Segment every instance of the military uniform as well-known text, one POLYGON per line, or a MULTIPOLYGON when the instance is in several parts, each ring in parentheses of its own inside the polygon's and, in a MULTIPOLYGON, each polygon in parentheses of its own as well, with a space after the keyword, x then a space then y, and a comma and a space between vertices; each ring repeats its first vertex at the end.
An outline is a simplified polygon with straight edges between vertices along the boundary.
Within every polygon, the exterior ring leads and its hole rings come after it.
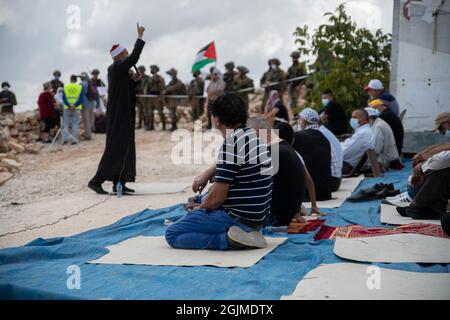
POLYGON ((245 104, 246 110, 248 114, 249 108, 249 95, 250 93, 254 93, 254 82, 253 79, 249 78, 246 74, 250 72, 249 71, 246 67, 242 66, 238 66, 237 68, 239 72, 239 73, 235 78, 233 91, 242 98, 245 104), (245 92, 238 92, 246 89, 253 89, 253 90, 243 91, 245 92))
MULTIPOLYGON (((138 116, 138 124, 137 128, 139 129, 142 128, 142 124, 144 120, 144 110, 148 104, 148 98, 142 97, 138 97, 136 100, 136 105, 137 111, 136 115, 138 116)), ((136 94, 139 95, 146 95, 147 93, 150 77, 144 73, 146 70, 144 66, 140 66, 138 69, 141 74, 143 74, 143 78, 136 88, 136 94)))
POLYGON ((163 77, 156 73, 160 70, 156 65, 152 65, 150 69, 154 72, 150 78, 149 81, 147 92, 150 95, 156 95, 159 97, 152 97, 147 99, 147 105, 144 111, 144 117, 147 130, 154 130, 154 109, 158 110, 162 124, 163 124, 163 130, 165 130, 165 119, 163 111, 163 103, 161 95, 165 89, 165 81, 163 77))
MULTIPOLYGON (((287 75, 288 79, 292 79, 306 75, 306 69, 304 64, 298 62, 300 55, 298 52, 294 52, 290 55, 293 59, 293 64, 288 70, 287 75)), ((289 82, 289 94, 291 110, 297 107, 297 103, 299 96, 299 91, 298 93, 299 88, 303 85, 304 81, 303 79, 289 82)))
POLYGON ((271 68, 264 74, 260 81, 261 86, 265 86, 265 93, 263 98, 263 102, 261 108, 261 112, 264 113, 270 91, 275 90, 279 92, 279 94, 281 99, 286 89, 286 83, 281 82, 286 79, 286 73, 279 67, 281 64, 280 59, 275 58, 268 61, 270 66, 275 65, 278 67, 275 71, 271 68), (278 83, 273 85, 266 86, 271 83, 278 83))
MULTIPOLYGON (((177 78, 177 70, 173 69, 173 68, 166 72, 167 74, 173 77, 167 86, 164 92, 164 96, 179 95, 187 95, 186 85, 177 78)), ((172 131, 177 130, 177 117, 176 113, 178 105, 178 99, 166 99, 167 106, 171 114, 172 124, 172 131)))
POLYGON ((228 62, 225 66, 226 71, 223 75, 223 80, 225 83, 225 94, 234 90, 234 80, 238 73, 235 71, 234 70, 235 66, 234 62, 228 62))
POLYGON ((198 96, 203 96, 205 88, 205 84, 204 80, 200 76, 200 72, 198 71, 194 73, 194 79, 190 83, 188 90, 188 95, 190 96, 190 100, 192 111, 192 116, 194 121, 200 117, 204 107, 204 99, 198 98, 198 96))

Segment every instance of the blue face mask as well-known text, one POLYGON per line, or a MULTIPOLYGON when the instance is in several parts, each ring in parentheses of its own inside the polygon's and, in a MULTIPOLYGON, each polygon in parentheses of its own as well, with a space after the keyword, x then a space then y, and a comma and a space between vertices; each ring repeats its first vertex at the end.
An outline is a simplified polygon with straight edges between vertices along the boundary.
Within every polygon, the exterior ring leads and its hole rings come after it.
POLYGON ((355 130, 359 127, 358 119, 354 118, 351 118, 350 122, 350 126, 355 130))
POLYGON ((322 99, 322 105, 325 107, 327 107, 330 102, 330 100, 328 99, 322 99))

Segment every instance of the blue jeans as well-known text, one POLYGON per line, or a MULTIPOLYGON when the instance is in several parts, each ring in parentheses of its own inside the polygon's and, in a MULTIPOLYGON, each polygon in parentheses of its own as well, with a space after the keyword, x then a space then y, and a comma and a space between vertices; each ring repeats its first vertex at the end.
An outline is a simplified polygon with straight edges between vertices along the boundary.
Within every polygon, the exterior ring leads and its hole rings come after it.
POLYGON ((78 142, 78 129, 80 117, 80 111, 78 110, 72 112, 68 109, 64 109, 63 115, 64 121, 64 142, 68 142, 68 138, 69 124, 71 124, 71 133, 74 139, 73 143, 74 142, 78 142))
POLYGON ((227 232, 230 227, 237 226, 247 232, 254 231, 254 229, 242 224, 222 210, 209 210, 199 209, 188 213, 182 218, 167 228, 165 236, 167 242, 171 247, 181 249, 200 249, 221 250, 223 251, 228 250, 227 232))

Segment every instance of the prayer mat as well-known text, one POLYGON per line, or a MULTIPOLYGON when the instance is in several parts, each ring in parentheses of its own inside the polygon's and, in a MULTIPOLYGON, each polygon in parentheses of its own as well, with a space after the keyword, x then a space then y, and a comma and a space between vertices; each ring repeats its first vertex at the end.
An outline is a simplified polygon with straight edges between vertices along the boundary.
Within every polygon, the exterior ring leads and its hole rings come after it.
POLYGON ((400 215, 397 211, 395 206, 385 204, 381 204, 380 221, 382 223, 394 225, 404 225, 412 223, 435 224, 439 225, 441 224, 440 220, 418 220, 408 217, 404 217, 400 215))
POLYGON ((325 221, 320 219, 306 221, 302 222, 296 218, 294 218, 290 225, 288 227, 288 233, 291 234, 303 234, 308 232, 317 230, 325 221))
POLYGON ((309 272, 298 284, 295 290, 291 295, 282 297, 281 300, 446 300, 450 299, 450 273, 432 273, 412 272, 388 269, 372 265, 349 263, 338 263, 334 264, 321 265, 317 268, 309 272))
POLYGON ((353 225, 342 227, 334 227, 323 225, 315 237, 315 240, 324 240, 329 239, 334 240, 338 237, 347 238, 352 238, 371 237, 387 235, 407 233, 412 234, 418 234, 450 239, 450 237, 445 233, 440 225, 413 223, 411 224, 405 225, 393 228, 369 227, 365 227, 360 225, 353 225))
POLYGON ((238 267, 247 268, 256 264, 268 254, 284 242, 288 238, 266 237, 267 247, 263 249, 239 250, 220 251, 208 250, 189 250, 175 249, 169 246, 164 237, 154 237, 138 236, 108 247, 109 253, 99 259, 87 262, 91 264, 113 264, 136 265, 182 266, 213 266, 227 268, 238 267))

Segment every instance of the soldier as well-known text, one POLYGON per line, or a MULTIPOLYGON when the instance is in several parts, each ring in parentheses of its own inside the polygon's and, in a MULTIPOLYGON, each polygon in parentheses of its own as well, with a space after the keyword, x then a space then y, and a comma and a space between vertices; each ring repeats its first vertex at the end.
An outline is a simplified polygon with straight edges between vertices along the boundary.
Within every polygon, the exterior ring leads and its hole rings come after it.
MULTIPOLYGON (((290 55, 293 61, 292 66, 288 70, 287 76, 288 80, 292 79, 306 75, 306 70, 304 64, 299 62, 300 53, 296 51, 290 55)), ((305 80, 302 79, 289 82, 289 91, 290 105, 291 109, 297 108, 297 102, 299 95, 299 91, 305 80)))
MULTIPOLYGON (((146 95, 148 91, 148 89, 150 78, 146 73, 146 69, 145 66, 139 66, 138 69, 139 73, 143 76, 141 81, 136 88, 136 94, 139 95, 146 95)), ((144 110, 148 109, 148 98, 144 97, 138 97, 136 105, 137 109, 138 123, 137 129, 141 129, 142 128, 142 124, 144 121, 144 110)))
POLYGON ((273 90, 279 91, 279 96, 282 97, 286 89, 286 84, 282 82, 286 79, 286 74, 280 67, 281 63, 279 59, 274 58, 269 61, 270 69, 264 74, 261 80, 261 86, 265 88, 265 92, 261 109, 261 112, 264 113, 269 94, 273 90))
POLYGON ((64 83, 58 79, 62 78, 61 77, 61 73, 59 70, 55 70, 53 74, 53 78, 54 77, 50 82, 52 89, 52 91, 55 95, 58 89, 58 88, 62 88, 64 87, 64 83))
POLYGON ((148 84, 147 90, 147 94, 158 96, 148 98, 146 107, 144 110, 144 122, 145 130, 150 131, 154 130, 154 110, 156 109, 158 112, 163 126, 163 130, 165 130, 165 119, 163 111, 163 104, 161 96, 165 88, 165 81, 163 77, 157 74, 160 70, 157 65, 150 65, 151 75, 148 84))
MULTIPOLYGON (((166 72, 171 78, 171 80, 164 91, 164 96, 187 95, 186 87, 177 77, 177 69, 172 68, 166 72)), ((172 126, 171 131, 177 130, 177 117, 176 113, 178 104, 178 100, 169 98, 166 100, 168 108, 171 112, 172 126)))
POLYGON ((233 91, 242 98, 245 104, 246 110, 248 115, 249 107, 249 97, 248 97, 250 93, 254 93, 254 83, 253 79, 250 78, 246 75, 250 72, 249 71, 245 66, 238 66, 237 68, 239 72, 235 78, 234 83, 234 87, 233 91), (241 90, 245 90, 246 91, 241 91, 241 90))
POLYGON ((225 83, 225 93, 230 92, 233 90, 234 84, 234 80, 237 75, 237 73, 238 72, 234 71, 235 66, 234 62, 229 62, 225 64, 225 67, 226 71, 223 76, 223 79, 225 83))
POLYGON ((198 119, 201 115, 203 108, 204 99, 198 98, 198 96, 203 96, 205 88, 205 83, 201 76, 201 72, 196 70, 193 74, 194 78, 190 83, 188 90, 188 96, 189 94, 192 110, 192 116, 194 121, 198 119))

